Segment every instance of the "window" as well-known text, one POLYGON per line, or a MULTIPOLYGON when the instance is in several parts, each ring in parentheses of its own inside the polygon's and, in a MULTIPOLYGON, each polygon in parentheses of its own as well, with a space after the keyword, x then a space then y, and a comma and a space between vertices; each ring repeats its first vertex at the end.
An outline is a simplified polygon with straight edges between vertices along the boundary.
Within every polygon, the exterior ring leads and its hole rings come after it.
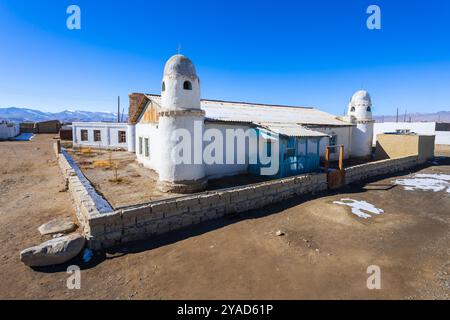
POLYGON ((118 142, 121 143, 126 143, 126 132, 124 131, 118 131, 118 142))
POLYGON ((81 141, 88 141, 88 130, 81 130, 81 141))
POLYGON ((371 107, 369 105, 367 108, 367 112, 371 112, 371 107))
POLYGON ((143 141, 142 137, 139 137, 139 154, 141 154, 142 156, 143 150, 143 141))
POLYGON ((165 91, 165 83, 163 80, 162 85, 162 91, 165 91))
POLYGON ((99 130, 94 130, 94 141, 97 142, 101 141, 101 131, 99 130))
POLYGON ((183 89, 188 90, 192 90, 192 85, 190 81, 185 81, 183 85, 183 89))
POLYGON ((145 157, 149 157, 149 139, 147 138, 145 138, 145 157))
POLYGON ((330 148, 330 154, 333 154, 337 152, 337 148, 335 147, 333 147, 337 145, 337 135, 333 135, 333 137, 332 135, 329 141, 329 146, 333 148, 330 148))
POLYGON ((351 112, 355 112, 355 107, 351 107, 351 112))
POLYGON ((266 141, 266 155, 269 157, 271 157, 272 151, 272 142, 270 139, 266 141))

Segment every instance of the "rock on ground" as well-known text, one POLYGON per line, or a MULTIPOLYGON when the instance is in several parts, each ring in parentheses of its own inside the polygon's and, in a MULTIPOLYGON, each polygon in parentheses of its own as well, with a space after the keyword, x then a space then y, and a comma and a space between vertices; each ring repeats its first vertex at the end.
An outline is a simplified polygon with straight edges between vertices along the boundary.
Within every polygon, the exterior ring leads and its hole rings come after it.
POLYGON ((69 233, 74 231, 77 227, 77 225, 72 222, 73 221, 62 219, 54 219, 42 225, 38 228, 39 232, 43 235, 49 235, 63 233, 69 233))
POLYGON ((41 244, 24 250, 20 253, 21 261, 26 265, 32 267, 39 267, 60 264, 67 262, 79 254, 85 245, 85 237, 79 234, 75 233, 63 237, 52 239, 41 244))

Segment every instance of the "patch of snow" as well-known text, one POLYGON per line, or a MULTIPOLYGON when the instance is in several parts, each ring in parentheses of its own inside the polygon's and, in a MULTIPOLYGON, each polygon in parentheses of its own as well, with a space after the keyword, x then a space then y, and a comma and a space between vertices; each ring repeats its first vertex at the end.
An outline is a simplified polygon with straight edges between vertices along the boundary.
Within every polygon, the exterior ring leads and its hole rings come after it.
POLYGON ((392 182, 404 186, 404 190, 410 191, 419 190, 438 192, 445 190, 448 193, 450 193, 450 175, 442 174, 416 174, 411 177, 412 178, 398 179, 392 182))
POLYGON ((375 206, 365 201, 360 201, 348 198, 345 198, 340 201, 334 201, 333 203, 335 204, 348 206, 352 208, 352 213, 358 216, 358 217, 366 219, 372 217, 369 213, 370 213, 374 214, 379 215, 384 213, 384 210, 376 208, 375 206))

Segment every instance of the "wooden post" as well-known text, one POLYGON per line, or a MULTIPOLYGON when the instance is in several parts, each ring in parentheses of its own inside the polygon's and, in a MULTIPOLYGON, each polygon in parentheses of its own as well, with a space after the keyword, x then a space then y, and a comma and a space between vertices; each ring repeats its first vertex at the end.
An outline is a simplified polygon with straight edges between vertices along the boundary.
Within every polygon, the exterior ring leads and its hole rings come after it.
POLYGON ((339 147, 339 170, 343 171, 344 169, 343 161, 344 155, 344 146, 342 145, 340 146, 339 147))
POLYGON ((329 159, 330 151, 329 153, 329 148, 327 145, 325 152, 325 168, 328 173, 329 165, 329 159))

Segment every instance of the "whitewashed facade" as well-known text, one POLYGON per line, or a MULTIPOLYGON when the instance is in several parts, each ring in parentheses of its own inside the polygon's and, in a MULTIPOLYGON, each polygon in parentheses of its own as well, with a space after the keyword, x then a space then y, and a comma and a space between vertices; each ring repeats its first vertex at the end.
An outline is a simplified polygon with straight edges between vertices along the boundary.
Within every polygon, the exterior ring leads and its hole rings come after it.
POLYGON ((11 139, 19 135, 20 133, 20 124, 16 123, 4 121, 0 123, 0 140, 6 140, 11 139))
MULTIPOLYGON (((357 91, 351 99, 347 116, 341 118, 310 107, 298 107, 201 99, 200 81, 192 61, 182 55, 175 55, 168 60, 165 66, 161 84, 161 95, 137 93, 130 93, 129 124, 99 123, 73 123, 73 137, 75 146, 86 146, 102 148, 123 148, 135 153, 137 161, 144 166, 156 171, 159 177, 158 186, 161 190, 200 190, 205 187, 208 180, 237 174, 261 172, 268 168, 259 157, 257 163, 250 161, 258 151, 275 143, 280 146, 272 158, 279 162, 279 176, 290 175, 320 170, 320 158, 324 156, 327 146, 344 146, 344 158, 355 157, 371 157, 373 137, 372 104, 370 96, 366 91, 357 91), (187 149, 183 145, 183 153, 187 152, 189 161, 174 161, 173 154, 178 154, 180 142, 185 139, 178 134, 185 131, 190 138, 187 149), (224 150, 214 148, 214 161, 206 160, 204 156, 211 148, 210 144, 218 138, 224 150), (228 136, 229 132, 237 131, 244 132, 244 145, 237 143, 237 136, 228 136), (248 133, 257 135, 257 145, 249 143, 248 133), (117 141, 118 132, 126 132, 126 141, 117 141)), ((339 149, 335 148, 331 155, 331 160, 337 160, 339 156, 339 149)))
POLYGON ((73 142, 74 147, 89 147, 103 149, 119 149, 117 148, 128 150, 128 144, 129 126, 125 123, 115 123, 93 122, 72 122, 73 142))

